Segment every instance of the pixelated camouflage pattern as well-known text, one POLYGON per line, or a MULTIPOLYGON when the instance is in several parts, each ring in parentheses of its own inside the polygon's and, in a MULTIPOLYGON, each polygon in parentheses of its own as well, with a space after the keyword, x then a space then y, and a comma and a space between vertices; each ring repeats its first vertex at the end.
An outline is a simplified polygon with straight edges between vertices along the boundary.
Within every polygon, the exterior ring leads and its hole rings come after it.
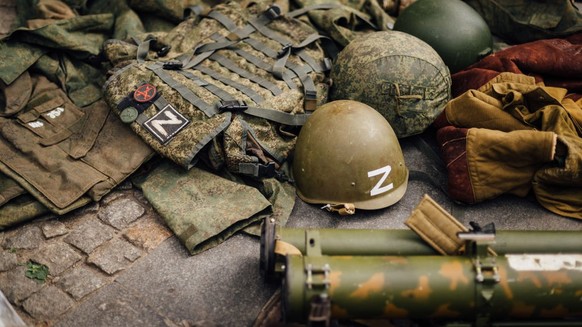
POLYGON ((372 31, 387 30, 394 24, 395 20, 387 14, 386 9, 394 5, 394 1, 358 0, 344 0, 340 1, 318 0, 301 0, 297 2, 300 7, 305 7, 322 4, 336 3, 339 7, 330 9, 314 9, 309 11, 308 15, 311 21, 319 30, 326 31, 327 35, 343 47, 351 41, 372 31))
POLYGON ((175 22, 181 22, 184 18, 185 10, 190 6, 202 3, 202 1, 190 0, 129 0, 127 4, 137 12, 154 13, 159 16, 175 22))
POLYGON ((0 231, 15 225, 23 223, 31 220, 45 214, 49 214, 50 210, 29 194, 24 194, 13 199, 7 203, 0 206, 0 231))
POLYGON ((311 256, 288 256, 283 294, 285 317, 290 321, 303 321, 308 317, 310 300, 313 296, 327 294, 331 301, 331 318, 385 318, 446 319, 475 321, 477 316, 486 317, 492 321, 539 319, 581 319, 582 309, 580 305, 582 271, 579 266, 569 265, 580 255, 572 255, 571 260, 545 269, 542 263, 535 268, 517 264, 510 262, 509 256, 496 256, 495 260, 498 270, 499 282, 489 282, 490 271, 484 272, 485 283, 478 282, 472 258, 460 256, 311 256), (329 268, 326 278, 322 269, 326 264, 329 268), (312 272, 311 278, 307 277, 308 270, 312 272), (324 278, 329 282, 326 289, 324 278))
MULTIPOLYGON (((116 72, 108 81, 105 88, 106 100, 112 108, 117 108, 117 104, 141 83, 152 83, 161 95, 191 122, 166 144, 162 144, 137 122, 131 123, 131 128, 159 153, 184 167, 191 167, 195 163, 198 152, 220 133, 225 132, 221 139, 226 166, 233 172, 238 172, 238 163, 265 163, 271 161, 281 164, 287 157, 294 146, 296 135, 287 131, 283 125, 243 114, 233 113, 221 113, 208 117, 160 79, 156 74, 145 67, 152 63, 148 61, 144 63, 134 63, 116 72), (260 153, 250 152, 250 136, 259 145, 258 149, 260 153)), ((302 85, 297 78, 293 80, 299 88, 291 89, 284 81, 276 79, 269 71, 258 68, 229 49, 222 49, 215 52, 232 61, 239 67, 276 85, 283 92, 276 96, 261 86, 230 71, 216 62, 206 59, 200 65, 211 69, 228 78, 253 90, 265 100, 258 104, 242 92, 194 69, 188 70, 194 75, 217 86, 231 95, 236 99, 244 101, 250 106, 282 111, 294 114, 304 114, 302 85)), ((165 59, 171 59, 188 52, 199 43, 214 42, 207 39, 215 32, 225 37, 230 33, 218 22, 207 17, 196 24, 191 18, 180 24, 171 32, 158 40, 172 47, 165 59)), ((282 17, 269 24, 269 28, 280 33, 297 44, 316 31, 298 20, 282 17)), ((164 70, 174 79, 189 89, 207 104, 216 104, 221 100, 217 96, 176 71, 164 70)), ((240 26, 245 25, 250 14, 235 2, 213 7, 218 11, 227 16, 240 26)), ((317 91, 317 103, 322 105, 327 99, 328 86, 324 81, 326 76, 322 73, 311 72, 317 91)), ((106 50, 121 51, 121 55, 109 52, 108 57, 123 59, 133 52, 133 48, 124 43, 110 42, 106 50)), ((275 64, 275 59, 268 57, 243 42, 235 45, 271 65, 275 64)), ((279 43, 255 32, 251 37, 258 39, 277 52, 282 47, 279 43)), ((322 60, 324 56, 323 51, 316 45, 312 45, 304 49, 315 60, 322 60)), ((149 118, 158 111, 154 105, 143 112, 149 118)), ((288 61, 303 65, 293 53, 288 61)), ((216 155, 213 159, 219 158, 221 153, 211 150, 216 155)), ((216 162, 215 166, 220 166, 221 162, 216 162)))
POLYGON ((187 171, 169 161, 164 161, 155 168, 140 186, 144 195, 192 255, 208 249, 221 243, 236 232, 260 220, 263 213, 273 213, 270 209, 271 203, 255 188, 223 178, 202 169, 195 167, 187 171))
POLYGON ((101 50, 101 45, 106 39, 113 25, 114 20, 112 14, 99 14, 72 18, 61 21, 57 24, 52 24, 36 29, 18 28, 0 42, 0 79, 8 85, 29 68, 44 54, 53 49, 57 49, 63 53, 69 54, 76 58, 85 58, 98 55, 101 50))
POLYGON ((449 70, 434 49, 420 39, 405 33, 394 31, 381 31, 368 34, 351 42, 340 52, 336 61, 332 68, 331 76, 333 83, 330 93, 330 100, 350 99, 365 103, 380 112, 389 122, 399 138, 422 133, 442 111, 450 98, 451 79, 449 70))

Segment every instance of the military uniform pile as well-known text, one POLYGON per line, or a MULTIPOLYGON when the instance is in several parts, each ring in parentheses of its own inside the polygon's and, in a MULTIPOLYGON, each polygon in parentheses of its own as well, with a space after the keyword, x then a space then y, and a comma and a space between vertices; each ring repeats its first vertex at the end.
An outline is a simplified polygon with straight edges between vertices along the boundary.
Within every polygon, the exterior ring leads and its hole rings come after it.
MULTIPOLYGON (((18 2, 19 25, 0 42, 0 228, 6 228, 49 213, 60 215, 99 200, 155 156, 151 173, 133 180, 192 254, 210 248, 241 229, 258 236, 257 222, 269 215, 284 225, 295 203, 295 190, 289 162, 299 131, 314 110, 329 101, 330 75, 336 54, 353 40, 377 31, 389 31, 406 1, 215 1, 136 1, 32 0, 18 2)), ((581 103, 570 95, 580 91, 580 42, 575 33, 582 31, 582 18, 569 1, 548 9, 536 6, 533 22, 490 1, 466 1, 483 15, 491 29, 503 38, 507 33, 506 23, 517 25, 526 39, 515 36, 507 41, 522 42, 553 37, 571 37, 569 46, 551 41, 555 50, 535 49, 545 54, 563 55, 562 76, 549 75, 556 69, 522 71, 494 63, 497 53, 453 75, 453 96, 460 97, 450 101, 439 120, 439 137, 449 169, 450 195, 463 193, 471 203, 487 200, 504 193, 527 194, 532 188, 543 206, 563 216, 582 218, 580 166, 581 103), (495 117, 493 125, 482 125, 475 117, 495 117), (522 158, 518 165, 507 163, 507 156, 522 158), (501 142, 509 147, 502 151, 494 147, 501 142), (489 149, 496 157, 474 149, 489 149), (557 77, 563 77, 562 84, 553 84, 557 77), (539 84, 546 73, 547 85, 539 84), (499 178, 510 182, 500 186, 499 178), (532 149, 543 144, 544 151, 532 149), (504 20, 496 21, 502 11, 504 20), (522 74, 534 74, 535 80, 522 74)), ((443 109, 432 108, 431 120, 443 109)))

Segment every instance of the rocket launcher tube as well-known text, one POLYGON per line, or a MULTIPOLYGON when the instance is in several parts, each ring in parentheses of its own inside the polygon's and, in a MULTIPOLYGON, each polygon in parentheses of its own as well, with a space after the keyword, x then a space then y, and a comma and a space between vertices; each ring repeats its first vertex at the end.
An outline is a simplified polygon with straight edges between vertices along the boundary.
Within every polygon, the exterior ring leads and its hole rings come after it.
MULTIPOLYGON (((306 230, 316 230, 319 234, 319 241, 322 254, 333 256, 338 255, 359 256, 363 255, 378 256, 399 255, 403 256, 416 255, 437 255, 438 252, 411 230, 399 229, 312 229, 283 227, 268 218, 263 223, 261 233, 260 266, 261 272, 266 280, 275 280, 280 276, 287 252, 276 253, 275 248, 287 248, 294 247, 294 252, 298 251, 304 255, 306 250, 306 230), (279 247, 277 243, 286 243, 279 247)), ((490 246, 497 254, 518 253, 579 253, 582 248, 582 231, 532 231, 510 230, 497 230, 495 236, 495 243, 490 246)))
POLYGON ((531 321, 542 322, 550 320, 579 323, 582 318, 582 254, 508 254, 495 257, 495 279, 478 279, 475 258, 464 256, 421 255, 417 256, 305 256, 291 255, 287 257, 282 289, 283 315, 287 321, 306 321, 311 309, 313 299, 329 299, 329 317, 333 319, 370 319, 374 318, 396 319, 400 318, 467 321, 475 321, 477 316, 493 321, 531 321))
MULTIPOLYGON (((306 231, 314 230, 318 232, 322 255, 337 256, 382 256, 397 255, 401 256, 424 255, 438 255, 437 251, 424 241, 412 230, 353 229, 311 229, 282 227, 270 219, 266 219, 263 224, 261 235, 260 264, 261 272, 267 280, 277 279, 281 275, 286 253, 275 253, 276 248, 294 247, 297 251, 304 255, 306 254, 306 231), (285 242, 284 246, 277 246, 278 242, 285 242)), ((522 253, 580 253, 582 246, 582 231, 536 231, 496 230, 495 243, 490 246, 497 254, 522 253)))

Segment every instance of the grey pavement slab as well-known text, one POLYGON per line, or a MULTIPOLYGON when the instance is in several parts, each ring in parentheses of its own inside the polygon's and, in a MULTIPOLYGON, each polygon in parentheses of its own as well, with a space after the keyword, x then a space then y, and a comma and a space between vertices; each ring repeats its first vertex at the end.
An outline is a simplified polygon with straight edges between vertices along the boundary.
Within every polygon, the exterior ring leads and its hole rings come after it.
POLYGON ((76 310, 70 311, 54 324, 55 327, 77 327, 86 326, 97 327, 104 326, 125 326, 129 327, 136 326, 175 326, 164 322, 164 317, 158 314, 139 297, 134 295, 131 291, 114 282, 103 288, 91 298, 81 304, 76 310))

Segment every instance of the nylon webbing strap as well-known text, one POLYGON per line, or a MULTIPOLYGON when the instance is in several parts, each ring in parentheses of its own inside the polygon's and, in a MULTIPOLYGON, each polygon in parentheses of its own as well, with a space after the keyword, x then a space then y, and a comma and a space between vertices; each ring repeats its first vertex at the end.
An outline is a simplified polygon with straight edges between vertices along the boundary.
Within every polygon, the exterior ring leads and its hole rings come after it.
POLYGON ((217 113, 215 106, 208 104, 201 99, 197 96, 189 89, 184 85, 175 80, 160 66, 156 64, 151 64, 146 67, 151 70, 167 84, 174 89, 179 93, 187 100, 195 106, 201 110, 209 117, 211 117, 217 113))
POLYGON ((294 18, 298 16, 302 15, 312 10, 322 10, 329 9, 340 8, 343 6, 342 5, 336 2, 332 2, 334 3, 328 3, 316 4, 303 7, 289 12, 285 14, 285 16, 294 18))
MULTIPOLYGON (((284 67, 291 69, 297 76, 301 82, 304 88, 304 93, 305 103, 304 108, 307 110, 314 110, 316 106, 316 96, 317 92, 313 80, 308 74, 314 68, 310 66, 305 67, 285 60, 277 60, 271 69, 271 71, 277 78, 282 79, 289 85, 289 81, 286 80, 286 71, 284 67)), ((249 34, 248 24, 245 29, 245 34, 241 35, 239 31, 241 31, 231 19, 217 11, 213 11, 208 16, 220 22, 226 28, 233 33, 237 34, 241 39, 244 35, 244 42, 250 45, 255 49, 263 53, 269 57, 277 59, 280 56, 278 52, 270 48, 260 41, 252 38, 247 37, 249 34)), ((310 36, 302 42, 303 46, 310 44, 321 37, 310 36)), ((265 18, 259 21, 271 21, 265 18)), ((255 31, 251 26, 250 32, 255 31)), ((285 45, 290 44, 285 40, 285 45)), ((282 44, 282 42, 276 40, 278 43, 282 44)), ((330 67, 325 67, 326 71, 330 67)))
MULTIPOLYGON (((279 43, 284 46, 289 45, 292 43, 290 40, 277 33, 266 26, 270 21, 277 17, 269 14, 263 13, 257 17, 249 20, 248 21, 258 32, 271 39, 279 43)), ((325 67, 318 63, 303 50, 298 50, 297 54, 300 58, 310 66, 311 66, 313 70, 320 72, 325 71, 325 67)), ((269 13, 273 12, 272 8, 266 11, 269 13)))
POLYGON ((249 97, 257 104, 263 102, 264 100, 260 95, 253 90, 239 83, 235 82, 213 70, 203 66, 199 65, 192 68, 197 70, 217 80, 238 90, 249 97))
POLYGON ((322 38, 327 38, 324 36, 320 35, 317 33, 313 33, 300 43, 296 45, 289 44, 283 47, 282 51, 283 55, 282 56, 280 52, 278 55, 279 59, 275 65, 275 66, 283 68, 290 54, 295 51, 295 52, 300 50, 304 48, 318 40, 322 38))
POLYGON ((376 30, 378 29, 376 25, 371 22, 368 17, 361 12, 355 9, 345 5, 336 2, 334 3, 326 3, 310 5, 287 13, 285 16, 294 18, 301 15, 313 10, 324 10, 340 8, 350 12, 360 19, 372 28, 376 30))
POLYGON ((207 16, 214 19, 220 23, 229 31, 235 31, 238 27, 231 19, 221 13, 217 11, 211 11, 207 16))
MULTIPOLYGON (((169 103, 164 97, 160 95, 153 103, 155 107, 159 110, 160 110, 166 107, 169 103)), ((151 117, 148 117, 144 112, 140 112, 138 116, 135 121, 139 124, 143 126, 143 124, 151 117)))
MULTIPOLYGON (((250 45, 257 50, 272 58, 277 58, 278 54, 274 49, 268 48, 265 44, 258 40, 249 38, 244 41, 250 45)), ((312 78, 307 74, 312 71, 311 67, 299 65, 285 60, 284 64, 292 71, 303 81, 306 76, 310 80, 312 78)), ((282 69, 280 68, 273 67, 272 71, 275 74, 281 73, 282 69)), ((315 87, 311 88, 307 85, 306 90, 315 91, 315 87)), ((311 86, 313 83, 311 80, 311 86)))
MULTIPOLYGON (((214 52, 215 51, 206 51, 208 52, 203 52, 193 57, 188 56, 188 57, 185 61, 182 66, 182 69, 188 69, 193 67, 199 64, 206 59, 211 56, 214 52)), ((197 47, 194 51, 195 55, 197 52, 197 47)))
MULTIPOLYGON (((259 68, 260 68, 270 73, 273 73, 271 65, 250 53, 241 49, 239 47, 231 49, 236 53, 259 68)), ((278 77, 276 74, 276 77, 285 81, 288 86, 292 89, 297 89, 297 85, 292 81, 292 77, 291 72, 287 71, 283 71, 278 77)), ((216 34, 210 37, 218 42, 222 42, 226 39, 218 34, 216 34)))
POLYGON ((259 76, 255 75, 244 69, 240 67, 230 60, 219 54, 215 53, 209 57, 209 58, 217 62, 229 70, 233 72, 258 84, 269 91, 276 96, 284 92, 274 84, 259 76))
POLYGON ((295 126, 300 126, 304 125, 308 118, 309 118, 310 114, 292 114, 276 110, 270 109, 260 108, 254 107, 250 107, 242 112, 253 116, 267 119, 271 121, 277 122, 283 124, 295 126))
POLYGON ((257 137, 254 131, 251 126, 249 126, 247 122, 241 119, 241 123, 244 127, 247 133, 249 133, 253 138, 268 155, 273 158, 278 162, 283 162, 285 158, 284 157, 263 144, 259 142, 257 137))
MULTIPOLYGON (((227 39, 223 37, 221 37, 220 41, 214 40, 218 42, 210 43, 206 43, 200 46, 196 47, 195 52, 195 54, 200 54, 204 52, 214 51, 226 48, 238 43, 239 42, 238 40, 232 41, 227 39)), ((211 38, 215 37, 220 34, 215 34, 211 36, 211 38)))
POLYGON ((146 58, 149 51, 152 40, 153 39, 149 39, 147 40, 142 42, 137 39, 136 37, 132 37, 133 41, 138 45, 136 60, 140 63, 144 62, 146 58))
MULTIPOLYGON (((311 70, 309 66, 305 66, 296 64, 285 60, 284 64, 296 74, 300 80, 304 88, 304 97, 306 102, 305 107, 306 110, 313 110, 315 106, 310 104, 311 101, 316 100, 316 96, 317 92, 315 85, 309 73, 311 70)), ((277 58, 278 54, 277 52, 269 48, 263 43, 257 40, 249 38, 244 41, 250 45, 257 50, 262 52, 266 55, 273 58, 277 58)), ((278 67, 276 62, 273 68, 273 74, 281 73, 282 68, 278 67)), ((316 102, 311 102, 314 104, 316 102)))
POLYGON ((198 85, 205 88, 209 91, 223 100, 235 100, 235 98, 230 94, 222 89, 211 83, 209 83, 196 76, 189 71, 178 70, 178 72, 193 81, 198 85))

